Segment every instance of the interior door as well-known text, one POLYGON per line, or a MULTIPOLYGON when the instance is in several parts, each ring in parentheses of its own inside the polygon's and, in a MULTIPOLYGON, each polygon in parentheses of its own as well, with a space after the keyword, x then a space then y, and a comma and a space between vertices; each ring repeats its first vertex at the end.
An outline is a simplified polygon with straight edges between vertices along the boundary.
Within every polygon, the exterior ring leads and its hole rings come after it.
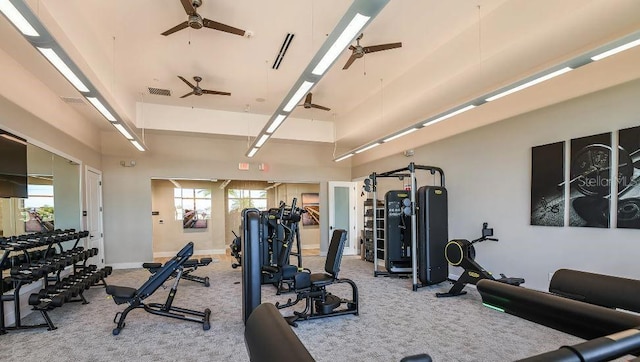
POLYGON ((98 254, 93 259, 91 263, 97 265, 98 269, 105 266, 104 257, 103 225, 102 190, 101 171, 88 168, 86 169, 87 215, 87 229, 89 232, 88 248, 98 248, 98 254))
POLYGON ((358 243, 357 238, 358 234, 356 230, 356 187, 357 183, 353 182, 337 182, 331 181, 328 183, 329 197, 329 237, 330 239, 334 229, 342 229, 347 230, 347 239, 345 243, 344 255, 356 255, 358 243))

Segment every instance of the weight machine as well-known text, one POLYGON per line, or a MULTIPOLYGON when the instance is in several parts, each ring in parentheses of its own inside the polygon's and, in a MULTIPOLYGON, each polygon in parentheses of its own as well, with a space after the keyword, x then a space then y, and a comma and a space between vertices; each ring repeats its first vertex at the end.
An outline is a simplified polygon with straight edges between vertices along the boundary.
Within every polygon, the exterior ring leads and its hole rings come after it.
MULTIPOLYGON (((440 167, 416 165, 412 162, 407 167, 382 173, 372 173, 364 182, 364 191, 372 192, 373 204, 373 225, 378 226, 377 195, 377 178, 396 178, 403 179, 409 176, 411 183, 411 190, 406 190, 410 197, 403 200, 401 206, 401 213, 410 217, 411 251, 411 268, 413 291, 421 287, 439 283, 446 280, 448 276, 448 264, 444 255, 444 248, 448 240, 447 201, 447 195, 445 187, 445 177, 443 171, 440 167), (427 170, 431 175, 440 174, 440 186, 424 186, 416 190, 416 170, 427 170), (417 283, 419 276, 421 284, 417 283)), ((373 248, 374 278, 380 275, 387 276, 393 273, 378 270, 378 233, 374 230, 373 237, 373 248)), ((388 255, 387 246, 384 255, 388 255)))

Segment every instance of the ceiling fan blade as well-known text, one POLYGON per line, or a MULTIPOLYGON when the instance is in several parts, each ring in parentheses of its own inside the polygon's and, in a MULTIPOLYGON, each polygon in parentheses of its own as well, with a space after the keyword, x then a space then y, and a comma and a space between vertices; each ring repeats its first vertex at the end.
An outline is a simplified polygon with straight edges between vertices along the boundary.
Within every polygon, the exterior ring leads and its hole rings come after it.
POLYGON ((305 104, 311 104, 312 100, 312 93, 308 93, 305 98, 304 103, 305 104))
POLYGON ((315 104, 311 104, 309 105, 313 108, 315 108, 326 111, 330 111, 330 108, 315 104))
POLYGON ((398 48, 402 47, 402 43, 400 42, 396 42, 398 43, 393 43, 377 45, 371 46, 363 47, 363 49, 365 53, 369 53, 398 48))
POLYGON ((352 45, 350 45, 349 47, 349 51, 350 50, 352 51, 356 49, 356 47, 352 45))
POLYGON ((180 97, 180 98, 184 98, 194 94, 196 93, 193 91, 191 92, 186 94, 180 97))
POLYGON ((181 0, 181 2, 184 8, 186 13, 190 16, 195 15, 196 13, 196 9, 193 5, 191 0, 181 0))
POLYGON ((209 19, 203 18, 203 26, 209 28, 238 35, 243 36, 245 35, 245 30, 240 29, 232 27, 228 25, 213 21, 209 19))
POLYGON ((348 69, 351 65, 357 58, 355 55, 356 54, 352 54, 343 68, 343 70, 348 69))
POLYGON ((219 91, 209 90, 204 89, 201 91, 205 94, 222 95, 229 96, 232 94, 228 92, 223 92, 219 91))
POLYGON ((173 33, 186 28, 188 27, 188 22, 186 21, 162 33, 161 35, 167 36, 173 33))
POLYGON ((191 83, 181 76, 178 76, 179 80, 180 79, 190 87, 190 88, 195 89, 195 86, 191 84, 191 83))

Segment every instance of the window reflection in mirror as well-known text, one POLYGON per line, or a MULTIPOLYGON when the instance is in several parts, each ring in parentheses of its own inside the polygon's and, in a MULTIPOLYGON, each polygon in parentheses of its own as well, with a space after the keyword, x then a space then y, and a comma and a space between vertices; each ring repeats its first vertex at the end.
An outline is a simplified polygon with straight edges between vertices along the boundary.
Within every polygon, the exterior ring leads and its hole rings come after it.
POLYGON ((19 198, 0 198, 0 236, 11 236, 34 232, 44 232, 56 229, 72 229, 81 230, 80 168, 77 163, 28 143, 27 150, 28 190, 29 197, 25 199, 19 198))

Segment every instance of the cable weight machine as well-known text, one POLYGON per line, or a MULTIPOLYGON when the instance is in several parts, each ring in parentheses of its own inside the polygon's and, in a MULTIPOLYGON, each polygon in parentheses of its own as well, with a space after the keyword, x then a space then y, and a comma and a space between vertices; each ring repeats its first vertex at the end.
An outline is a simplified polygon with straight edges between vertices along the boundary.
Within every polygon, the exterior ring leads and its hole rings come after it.
MULTIPOLYGON (((417 291, 418 288, 439 283, 446 280, 448 276, 448 264, 445 257, 444 249, 448 240, 447 193, 445 187, 445 177, 443 171, 440 167, 416 165, 412 162, 407 167, 382 173, 371 173, 369 178, 364 180, 364 190, 372 193, 373 219, 374 229, 378 225, 377 184, 377 178, 409 178, 411 182, 411 189, 406 191, 409 197, 402 200, 401 207, 401 214, 410 217, 411 243, 411 268, 413 291, 417 291), (440 186, 423 186, 417 189, 416 170, 428 171, 432 175, 439 174, 440 186)), ((393 275, 392 271, 378 271, 378 231, 374 230, 373 235, 373 253, 374 277, 393 275)), ((385 235, 387 242, 385 246, 385 260, 389 255, 389 235, 385 235)), ((385 220, 385 229, 389 223, 385 220)), ((385 208, 389 207, 385 202, 385 208)), ((385 218, 389 217, 385 212, 385 218)))

